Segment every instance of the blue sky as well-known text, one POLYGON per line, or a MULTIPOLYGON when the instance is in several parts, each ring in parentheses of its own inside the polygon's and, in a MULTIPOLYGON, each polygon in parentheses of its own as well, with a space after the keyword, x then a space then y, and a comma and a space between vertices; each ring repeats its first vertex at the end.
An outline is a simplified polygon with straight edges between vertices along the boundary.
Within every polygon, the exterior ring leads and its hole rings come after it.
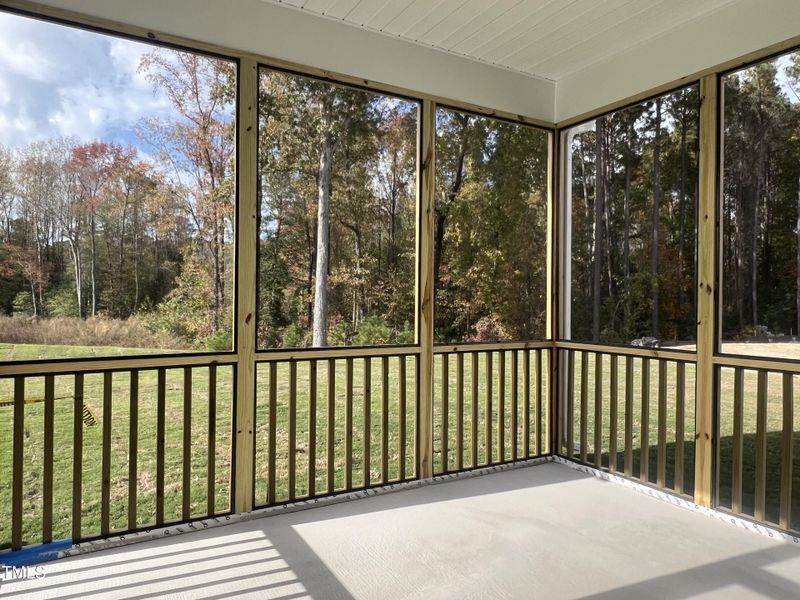
POLYGON ((135 136, 134 127, 143 117, 169 117, 171 111, 168 99, 162 94, 156 94, 143 75, 137 73, 139 58, 152 47, 140 43, 0 12, 0 144, 10 148, 19 148, 32 141, 62 136, 72 136, 83 142, 98 139, 137 146, 146 155, 150 149, 135 136))

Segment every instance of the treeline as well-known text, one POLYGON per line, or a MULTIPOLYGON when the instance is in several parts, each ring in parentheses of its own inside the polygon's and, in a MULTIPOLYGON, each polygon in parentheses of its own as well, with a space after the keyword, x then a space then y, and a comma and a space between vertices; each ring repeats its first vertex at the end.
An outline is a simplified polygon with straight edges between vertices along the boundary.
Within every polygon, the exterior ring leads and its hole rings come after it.
POLYGON ((724 156, 725 164, 723 184, 723 339, 731 339, 798 334, 800 330, 800 94, 800 53, 794 53, 727 76, 724 81, 724 156))
POLYGON ((543 339, 546 335, 547 245, 548 134, 541 129, 441 108, 437 113, 435 225, 434 233, 435 333, 437 341, 445 342, 543 339))
POLYGON ((260 347, 275 347, 409 343, 414 341, 416 201, 417 104, 364 91, 264 69, 260 76, 259 177, 261 207, 260 216, 258 291, 259 314, 258 337, 260 347))
MULTIPOLYGON (((646 335, 664 342, 694 340, 696 333, 696 245, 698 88, 693 86, 597 119, 590 128, 577 129, 570 148, 571 183, 571 335, 575 339, 626 343, 646 335)), ((722 178, 721 249, 722 334, 724 339, 771 338, 800 332, 800 87, 800 54, 793 53, 724 77, 724 173, 722 178)))
POLYGON ((213 345, 230 347, 231 268, 232 262, 234 138, 233 107, 235 67, 223 61, 175 51, 153 50, 142 57, 140 68, 157 92, 171 100, 172 115, 167 119, 149 119, 135 126, 139 143, 153 150, 152 157, 143 156, 137 147, 102 141, 80 142, 71 138, 35 141, 13 151, 0 146, 0 266, 0 311, 37 317, 105 317, 122 320, 140 314, 151 331, 169 334, 175 348, 213 345))
POLYGON ((571 208, 569 226, 571 235, 571 339, 615 343, 628 343, 637 338, 652 337, 660 341, 694 340, 696 333, 695 302, 696 216, 698 173, 698 145, 699 93, 697 85, 609 114, 575 131, 569 149, 571 208))

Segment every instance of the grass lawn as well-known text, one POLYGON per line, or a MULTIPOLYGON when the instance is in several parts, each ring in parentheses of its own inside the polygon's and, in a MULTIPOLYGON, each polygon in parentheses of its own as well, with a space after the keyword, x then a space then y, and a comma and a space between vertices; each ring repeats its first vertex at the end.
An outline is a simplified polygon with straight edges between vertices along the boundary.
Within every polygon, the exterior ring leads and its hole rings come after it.
MULTIPOLYGON (((23 534, 25 543, 41 542, 44 435, 44 377, 26 378, 23 512, 23 534)), ((55 376, 54 429, 54 484, 53 539, 71 538, 72 475, 73 469, 73 409, 74 377, 70 375, 55 376)), ((97 424, 83 427, 82 478, 82 532, 84 536, 97 535, 100 529, 101 472, 103 406, 103 374, 85 374, 84 402, 97 420, 97 424)), ((139 389, 137 511, 139 527, 155 521, 156 465, 156 423, 157 373, 153 370, 139 372, 139 389)), ((113 375, 110 517, 112 529, 127 529, 128 467, 130 415, 129 373, 120 372, 113 375)), ((183 369, 171 369, 166 373, 165 466, 165 520, 180 518, 182 501, 183 369)), ((191 506, 194 514, 205 514, 207 502, 208 404, 208 368, 195 368, 192 373, 193 399, 191 420, 193 435, 191 454, 191 506)), ((232 426, 233 368, 217 367, 217 414, 216 423, 215 506, 218 513, 229 508, 230 454, 232 426)), ((13 406, 0 407, 0 549, 10 544, 13 406)), ((59 346, 4 346, 0 347, 0 360, 16 357, 62 357, 59 346)), ((126 349, 108 349, 70 347, 70 356, 101 354, 108 355, 134 354, 126 349)), ((0 379, 0 402, 13 401, 13 379, 0 379)))
MULTIPOLYGON (((24 542, 37 543, 41 540, 43 439, 43 378, 26 379, 24 490, 24 542)), ((69 538, 71 533, 73 376, 55 376, 54 539, 69 538)), ((103 374, 85 375, 85 402, 97 420, 97 425, 84 426, 82 522, 83 536, 98 535, 100 523, 103 374)), ((156 370, 146 370, 139 373, 138 466, 138 526, 150 525, 155 521, 156 419, 156 370)), ((113 376, 111 476, 111 525, 114 530, 127 528, 129 410, 129 374, 123 371, 113 376)), ((165 520, 178 520, 181 516, 183 463, 183 368, 166 370, 165 520)), ((437 354, 434 371, 434 467, 436 472, 456 469, 457 361, 452 355, 445 375, 441 356, 437 354), (448 380, 447 470, 442 455, 442 383, 448 380)), ((191 506, 193 515, 206 515, 208 432, 208 368, 199 367, 192 370, 191 506)), ((217 368, 217 407, 215 453, 215 511, 226 512, 230 505, 233 368, 217 368)), ((309 493, 310 364, 297 362, 295 497, 309 493)), ((276 501, 289 499, 289 364, 277 365, 276 448, 276 501)), ((264 506, 267 496, 269 416, 269 365, 259 364, 257 371, 255 504, 264 506)), ((779 375, 769 377, 767 518, 777 521, 782 401, 779 375)), ((0 548, 8 546, 10 539, 13 407, 0 407, 0 548)), ((383 360, 377 357, 370 360, 371 397, 368 483, 376 484, 382 481, 383 360)), ((327 492, 328 450, 328 360, 317 361, 315 490, 317 494, 327 492)), ((353 359, 352 486, 364 485, 365 410, 364 405, 364 359, 353 359)), ((395 481, 400 475, 400 357, 388 358, 388 478, 395 481)), ((335 360, 334 453, 334 490, 345 487, 346 360, 335 360)), ((730 506, 733 373, 722 371, 720 504, 730 506)), ((752 513, 754 480, 755 374, 750 372, 745 379, 745 428, 744 497, 745 511, 752 513)), ((518 457, 523 458, 523 353, 519 353, 517 433, 512 436, 511 352, 505 353, 505 445, 503 459, 511 459, 511 439, 517 439, 518 457)), ((406 357, 406 419, 405 474, 414 476, 416 459, 416 358, 406 357)), ((686 365, 684 491, 691 493, 693 483, 694 365, 686 365)), ((667 487, 674 485, 676 364, 670 362, 667 373, 667 487)), ((486 464, 486 355, 478 354, 477 464, 486 464)), ((472 354, 464 355, 464 467, 472 466, 472 354)), ((655 482, 658 411, 658 363, 651 360, 650 390, 650 477, 655 482)), ((633 473, 638 476, 641 414, 641 359, 634 360, 633 473)), ((587 460, 594 461, 594 355, 589 355, 587 386, 587 460)), ((63 356, 58 346, 0 346, 0 359, 63 356)), ((499 417, 499 359, 493 355, 493 400, 491 409, 492 463, 500 460, 497 425, 499 417)), ((608 467, 609 432, 609 357, 603 360, 602 461, 608 467)), ((546 432, 546 401, 537 427, 535 408, 536 373, 535 352, 530 353, 531 384, 530 447, 533 455, 539 428, 546 432)), ((623 467, 625 367, 619 359, 618 470, 623 467)), ((580 442, 580 357, 577 353, 574 440, 580 442)), ((70 355, 134 354, 123 348, 106 349, 70 347, 70 355)), ((0 402, 13 399, 13 379, 0 379, 0 402)), ((793 527, 800 526, 800 492, 794 494, 793 527)), ((800 461, 795 461, 795 490, 800 490, 800 461)), ((800 427, 800 410, 795 410, 795 431, 800 427)), ((800 437, 795 436, 795 453, 800 456, 800 437)))
MULTIPOLYGON (((782 382, 780 374, 770 374, 768 381, 766 488, 766 518, 776 524, 779 516, 782 427, 782 382)), ((720 383, 719 505, 726 508, 731 506, 733 427, 733 399, 734 369, 722 368, 720 383)), ((755 371, 746 371, 744 381, 743 424, 743 513, 752 516, 754 509, 757 375, 755 371)), ((684 441, 684 492, 692 493, 694 474, 694 441, 695 368, 693 364, 686 364, 684 441)), ((672 362, 667 366, 666 485, 673 489, 676 421, 676 364, 672 362)), ((655 484, 657 462, 659 365, 657 361, 650 360, 649 422, 649 454, 648 477, 655 484)), ((792 528, 800 531, 800 434, 800 377, 794 377, 794 451, 792 528)), ((633 384, 633 476, 638 477, 641 472, 640 461, 642 403, 642 359, 634 359, 633 384)), ((602 366, 602 464, 607 468, 609 463, 610 409, 610 358, 604 355, 602 366)), ((594 463, 595 400, 594 381, 595 355, 590 353, 587 368, 587 461, 594 463)), ((623 471, 625 379, 625 359, 619 358, 618 374, 617 471, 623 471)), ((581 355, 578 351, 575 361, 575 399, 573 421, 576 458, 580 458, 580 431, 581 355)))

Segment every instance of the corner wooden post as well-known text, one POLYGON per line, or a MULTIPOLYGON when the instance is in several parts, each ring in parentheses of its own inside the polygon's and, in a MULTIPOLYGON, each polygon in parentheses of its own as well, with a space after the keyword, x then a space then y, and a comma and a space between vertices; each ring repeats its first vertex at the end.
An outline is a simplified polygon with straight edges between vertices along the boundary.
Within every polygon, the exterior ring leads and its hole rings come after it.
POLYGON ((417 330, 420 366, 419 371, 419 417, 418 430, 419 440, 418 477, 424 479, 433 477, 433 367, 434 357, 433 348, 434 336, 433 315, 434 293, 434 228, 435 206, 434 202, 435 186, 435 118, 436 104, 430 100, 423 100, 419 123, 419 141, 421 161, 417 183, 417 195, 418 229, 417 234, 418 268, 416 291, 417 319, 417 330))
POLYGON ((257 225, 258 202, 257 193, 257 137, 258 67, 256 61, 244 57, 240 62, 239 77, 238 148, 237 249, 235 268, 237 289, 235 314, 237 367, 236 372, 235 455, 234 459, 235 483, 233 502, 233 512, 246 512, 253 509, 254 499, 254 432, 255 386, 256 311, 257 225))
POLYGON ((716 73, 703 77, 700 82, 699 177, 698 284, 696 391, 695 482, 695 503, 708 508, 713 503, 714 419, 714 374, 715 330, 717 235, 716 221, 718 200, 717 181, 717 155, 719 128, 718 110, 719 104, 718 81, 716 73))
MULTIPOLYGON (((547 190, 547 208, 546 293, 547 302, 545 339, 552 343, 546 362, 547 381, 546 396, 548 402, 547 415, 544 420, 546 431, 545 439, 549 454, 557 455, 560 449, 558 419, 560 418, 558 409, 559 389, 559 369, 558 352, 554 346, 559 334, 558 319, 560 313, 559 309, 558 236, 558 200, 559 154, 558 148, 560 133, 557 129, 548 133, 547 190)), ((537 437, 542 424, 540 420, 537 424, 537 437)), ((537 381, 539 387, 542 383, 537 381)))

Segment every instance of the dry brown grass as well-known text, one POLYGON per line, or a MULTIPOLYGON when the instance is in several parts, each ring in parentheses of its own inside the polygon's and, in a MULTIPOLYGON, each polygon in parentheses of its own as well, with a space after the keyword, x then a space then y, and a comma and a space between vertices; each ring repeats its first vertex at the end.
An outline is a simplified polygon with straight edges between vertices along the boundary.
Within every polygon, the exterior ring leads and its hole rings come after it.
POLYGON ((43 319, 20 316, 7 317, 0 315, 0 343, 21 344, 95 346, 113 346, 135 348, 174 349, 184 349, 186 345, 166 335, 154 334, 147 329, 141 320, 134 317, 126 320, 120 320, 101 317, 82 319, 71 317, 58 317, 43 319))

